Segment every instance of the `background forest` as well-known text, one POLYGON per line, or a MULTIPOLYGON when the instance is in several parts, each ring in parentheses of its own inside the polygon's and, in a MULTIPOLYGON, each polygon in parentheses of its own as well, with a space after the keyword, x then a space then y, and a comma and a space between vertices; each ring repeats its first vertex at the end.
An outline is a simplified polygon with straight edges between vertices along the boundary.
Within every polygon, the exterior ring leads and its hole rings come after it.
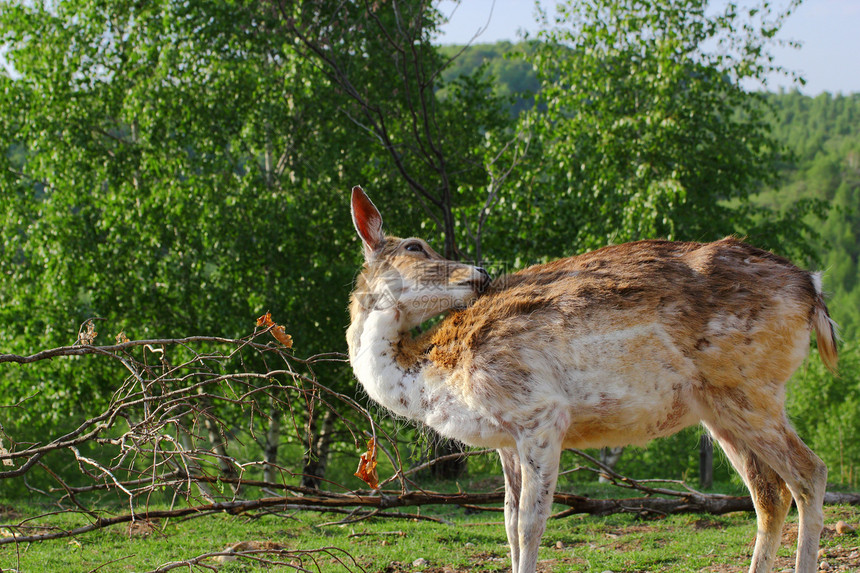
MULTIPOLYGON (((237 338, 253 333, 255 318, 268 311, 292 335, 296 357, 344 350, 348 294, 362 259, 349 214, 348 190, 360 183, 381 209, 390 234, 423 236, 448 257, 480 261, 496 274, 613 243, 648 238, 706 241, 733 234, 822 271, 833 317, 842 326, 841 376, 832 378, 814 355, 795 378, 788 407, 801 436, 829 465, 831 483, 856 488, 860 479, 860 264, 860 94, 810 97, 795 93, 750 93, 743 86, 771 71, 766 55, 781 14, 728 7, 721 14, 706 13, 704 0, 675 0, 646 7, 631 0, 571 2, 538 36, 525 43, 440 47, 434 42, 440 17, 428 2, 380 3, 344 2, 111 2, 72 0, 64 2, 2 2, 0 40, 10 67, 0 74, 0 352, 23 355, 79 341, 84 321, 97 317, 95 343, 202 335, 237 338)), ((0 445, 14 452, 36 444, 106 406, 125 374, 107 362, 74 358, 0 368, 0 445)), ((217 415, 233 424, 225 446, 290 467, 298 480, 317 486, 321 477, 347 482, 354 468, 325 467, 325 458, 336 450, 355 452, 355 441, 339 421, 319 411, 271 413, 248 422, 224 405, 217 415)), ((636 477, 694 478, 698 471, 697 429, 640 449, 626 449, 616 469, 636 477)), ((364 402, 346 364, 336 363, 314 367, 320 383, 364 402)), ((55 479, 36 468, 25 484, 6 479, 6 491, 23 493, 55 479)), ((428 440, 409 427, 398 429, 402 445, 419 443, 414 460, 427 457, 428 440)), ((717 480, 733 480, 727 463, 717 463, 717 480)), ((248 359, 243 368, 264 371, 263 363, 248 359)))

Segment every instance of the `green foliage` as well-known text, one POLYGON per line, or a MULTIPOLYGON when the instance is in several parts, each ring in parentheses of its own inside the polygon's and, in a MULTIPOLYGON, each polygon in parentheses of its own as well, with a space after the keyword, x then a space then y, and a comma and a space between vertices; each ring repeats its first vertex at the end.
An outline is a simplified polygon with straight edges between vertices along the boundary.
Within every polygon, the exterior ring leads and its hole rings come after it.
POLYGON ((780 147, 770 134, 760 96, 746 92, 742 83, 762 77, 766 68, 767 25, 749 28, 750 41, 744 43, 739 31, 748 17, 729 5, 724 12, 710 13, 704 0, 681 0, 650 4, 625 0, 609 4, 589 1, 562 4, 551 28, 541 33, 541 42, 534 59, 542 84, 539 100, 547 107, 533 119, 545 146, 528 184, 549 187, 545 199, 531 204, 532 213, 556 242, 561 235, 565 247, 579 250, 616 242, 655 237, 709 241, 735 232, 758 244, 785 252, 803 249, 802 233, 795 234, 785 220, 774 221, 775 212, 754 208, 747 199, 761 185, 773 180, 780 147))
MULTIPOLYGON (((510 122, 500 99, 491 96, 488 81, 466 76, 450 80, 445 100, 435 101, 431 72, 442 63, 423 31, 432 27, 435 12, 420 2, 397 14, 390 6, 372 12, 362 3, 350 4, 332 28, 320 22, 342 3, 264 5, 161 1, 145 4, 74 0, 67 2, 5 2, 0 18, 0 36, 16 75, 0 74, 0 263, 0 332, 4 352, 23 354, 76 342, 79 325, 97 316, 98 344, 108 344, 122 331, 130 338, 180 337, 195 334, 238 337, 253 331, 254 319, 268 309, 293 337, 300 356, 345 349, 346 301, 360 257, 346 202, 351 185, 365 182, 385 210, 391 233, 414 233, 430 222, 400 178, 404 174, 432 183, 438 174, 420 151, 423 144, 446 159, 458 205, 472 200, 485 187, 484 156, 493 153, 490 132, 510 122), (407 43, 429 75, 408 76, 410 61, 391 56, 389 41, 377 26, 392 30, 403 23, 419 40, 407 43), (312 51, 300 49, 303 39, 326 43, 345 68, 327 68, 312 51), (404 172, 393 165, 392 154, 362 121, 379 118, 404 172), (347 74, 360 95, 347 91, 341 74, 347 74), (419 123, 422 105, 428 105, 433 114, 419 123), (353 46, 364 46, 362 57, 355 57, 353 46), (427 139, 409 140, 426 129, 427 139)), ((18 441, 35 441, 102 409, 117 386, 116 372, 96 361, 63 360, 30 368, 3 367, 0 384, 5 406, 30 397, 22 409, 0 409, 0 429, 13 430, 18 441)), ((325 385, 355 391, 346 367, 326 371, 325 385)), ((252 360, 244 366, 250 370, 263 368, 252 360)), ((438 235, 447 228, 436 218, 438 235)))
MULTIPOLYGON (((0 34, 15 46, 7 55, 21 77, 0 77, 0 105, 3 109, 0 148, 13 150, 3 158, 0 239, 4 256, 0 257, 0 330, 4 352, 26 353, 75 342, 79 325, 88 317, 99 316, 97 343, 109 344, 121 330, 131 338, 179 337, 201 333, 235 338, 252 332, 255 318, 269 309, 293 337, 302 355, 343 349, 347 295, 359 259, 348 211, 340 202, 372 156, 359 146, 349 154, 342 153, 359 128, 339 120, 337 110, 344 100, 311 62, 296 58, 266 18, 239 5, 231 9, 198 3, 155 2, 144 5, 79 2, 5 4, 0 19, 0 34)), ((0 409, 0 426, 21 442, 37 442, 102 410, 122 379, 101 361, 61 360, 30 368, 4 367, 0 375, 4 406, 31 397, 21 409, 0 409)), ((326 371, 328 386, 352 389, 346 367, 326 371)), ((236 414, 222 407, 217 413, 229 421, 236 414)), ((263 371, 259 361, 252 360, 243 367, 263 371)))
POLYGON ((860 483, 860 425, 857 421, 857 416, 860 411, 860 351, 856 342, 844 343, 840 349, 840 376, 832 376, 818 360, 812 360, 795 377, 787 402, 787 410, 799 433, 810 447, 827 462, 829 471, 828 482, 848 485, 856 489, 860 483))

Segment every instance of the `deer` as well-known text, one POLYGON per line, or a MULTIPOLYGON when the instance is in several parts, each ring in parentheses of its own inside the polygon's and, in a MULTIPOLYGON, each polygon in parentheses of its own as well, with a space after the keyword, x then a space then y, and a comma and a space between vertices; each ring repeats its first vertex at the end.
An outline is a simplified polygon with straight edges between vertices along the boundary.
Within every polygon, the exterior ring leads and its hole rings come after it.
POLYGON ((781 540, 781 531, 793 498, 798 508, 797 573, 817 572, 817 552, 824 521, 823 507, 827 467, 799 438, 784 412, 786 382, 808 356, 813 329, 822 361, 835 374, 837 367, 836 331, 823 297, 821 275, 802 270, 783 258, 730 237, 710 243, 647 240, 609 246, 588 253, 538 265, 492 280, 483 268, 445 259, 420 238, 400 238, 383 234, 381 214, 360 186, 351 191, 351 215, 365 259, 350 298, 347 337, 350 365, 368 397, 398 417, 417 422, 466 445, 498 450, 505 479, 504 519, 513 573, 535 573, 540 542, 551 510, 562 450, 640 444, 700 423, 719 444, 750 490, 758 525, 749 572, 770 572, 781 540), (416 334, 418 325, 444 314, 432 328, 416 334))

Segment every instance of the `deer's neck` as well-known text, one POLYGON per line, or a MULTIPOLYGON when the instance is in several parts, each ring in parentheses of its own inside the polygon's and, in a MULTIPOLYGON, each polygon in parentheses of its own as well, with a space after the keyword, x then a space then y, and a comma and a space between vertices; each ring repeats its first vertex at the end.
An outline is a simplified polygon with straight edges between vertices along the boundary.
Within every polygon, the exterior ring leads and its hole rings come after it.
POLYGON ((427 362, 407 331, 402 332, 397 308, 370 310, 354 318, 347 333, 350 361, 357 377, 371 398, 397 415, 416 420, 423 420, 426 407, 426 382, 422 373, 427 362))
POLYGON ((371 398, 397 415, 426 424, 443 436, 476 446, 491 447, 508 447, 512 445, 509 431, 505 428, 500 415, 489 415, 480 408, 475 409, 475 401, 464 394, 462 379, 465 374, 456 368, 440 366, 438 355, 435 360, 431 348, 438 343, 437 336, 429 333, 415 340, 400 328, 396 309, 355 312, 347 334, 350 358, 356 376, 371 398))

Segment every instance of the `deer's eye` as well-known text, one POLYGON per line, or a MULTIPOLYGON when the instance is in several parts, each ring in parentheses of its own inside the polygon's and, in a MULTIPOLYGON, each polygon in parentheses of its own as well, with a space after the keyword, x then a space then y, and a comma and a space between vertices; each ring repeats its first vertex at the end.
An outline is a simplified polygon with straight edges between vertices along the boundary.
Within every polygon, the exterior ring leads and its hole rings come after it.
POLYGON ((409 243, 404 247, 406 251, 417 253, 425 253, 423 246, 419 243, 409 243))

